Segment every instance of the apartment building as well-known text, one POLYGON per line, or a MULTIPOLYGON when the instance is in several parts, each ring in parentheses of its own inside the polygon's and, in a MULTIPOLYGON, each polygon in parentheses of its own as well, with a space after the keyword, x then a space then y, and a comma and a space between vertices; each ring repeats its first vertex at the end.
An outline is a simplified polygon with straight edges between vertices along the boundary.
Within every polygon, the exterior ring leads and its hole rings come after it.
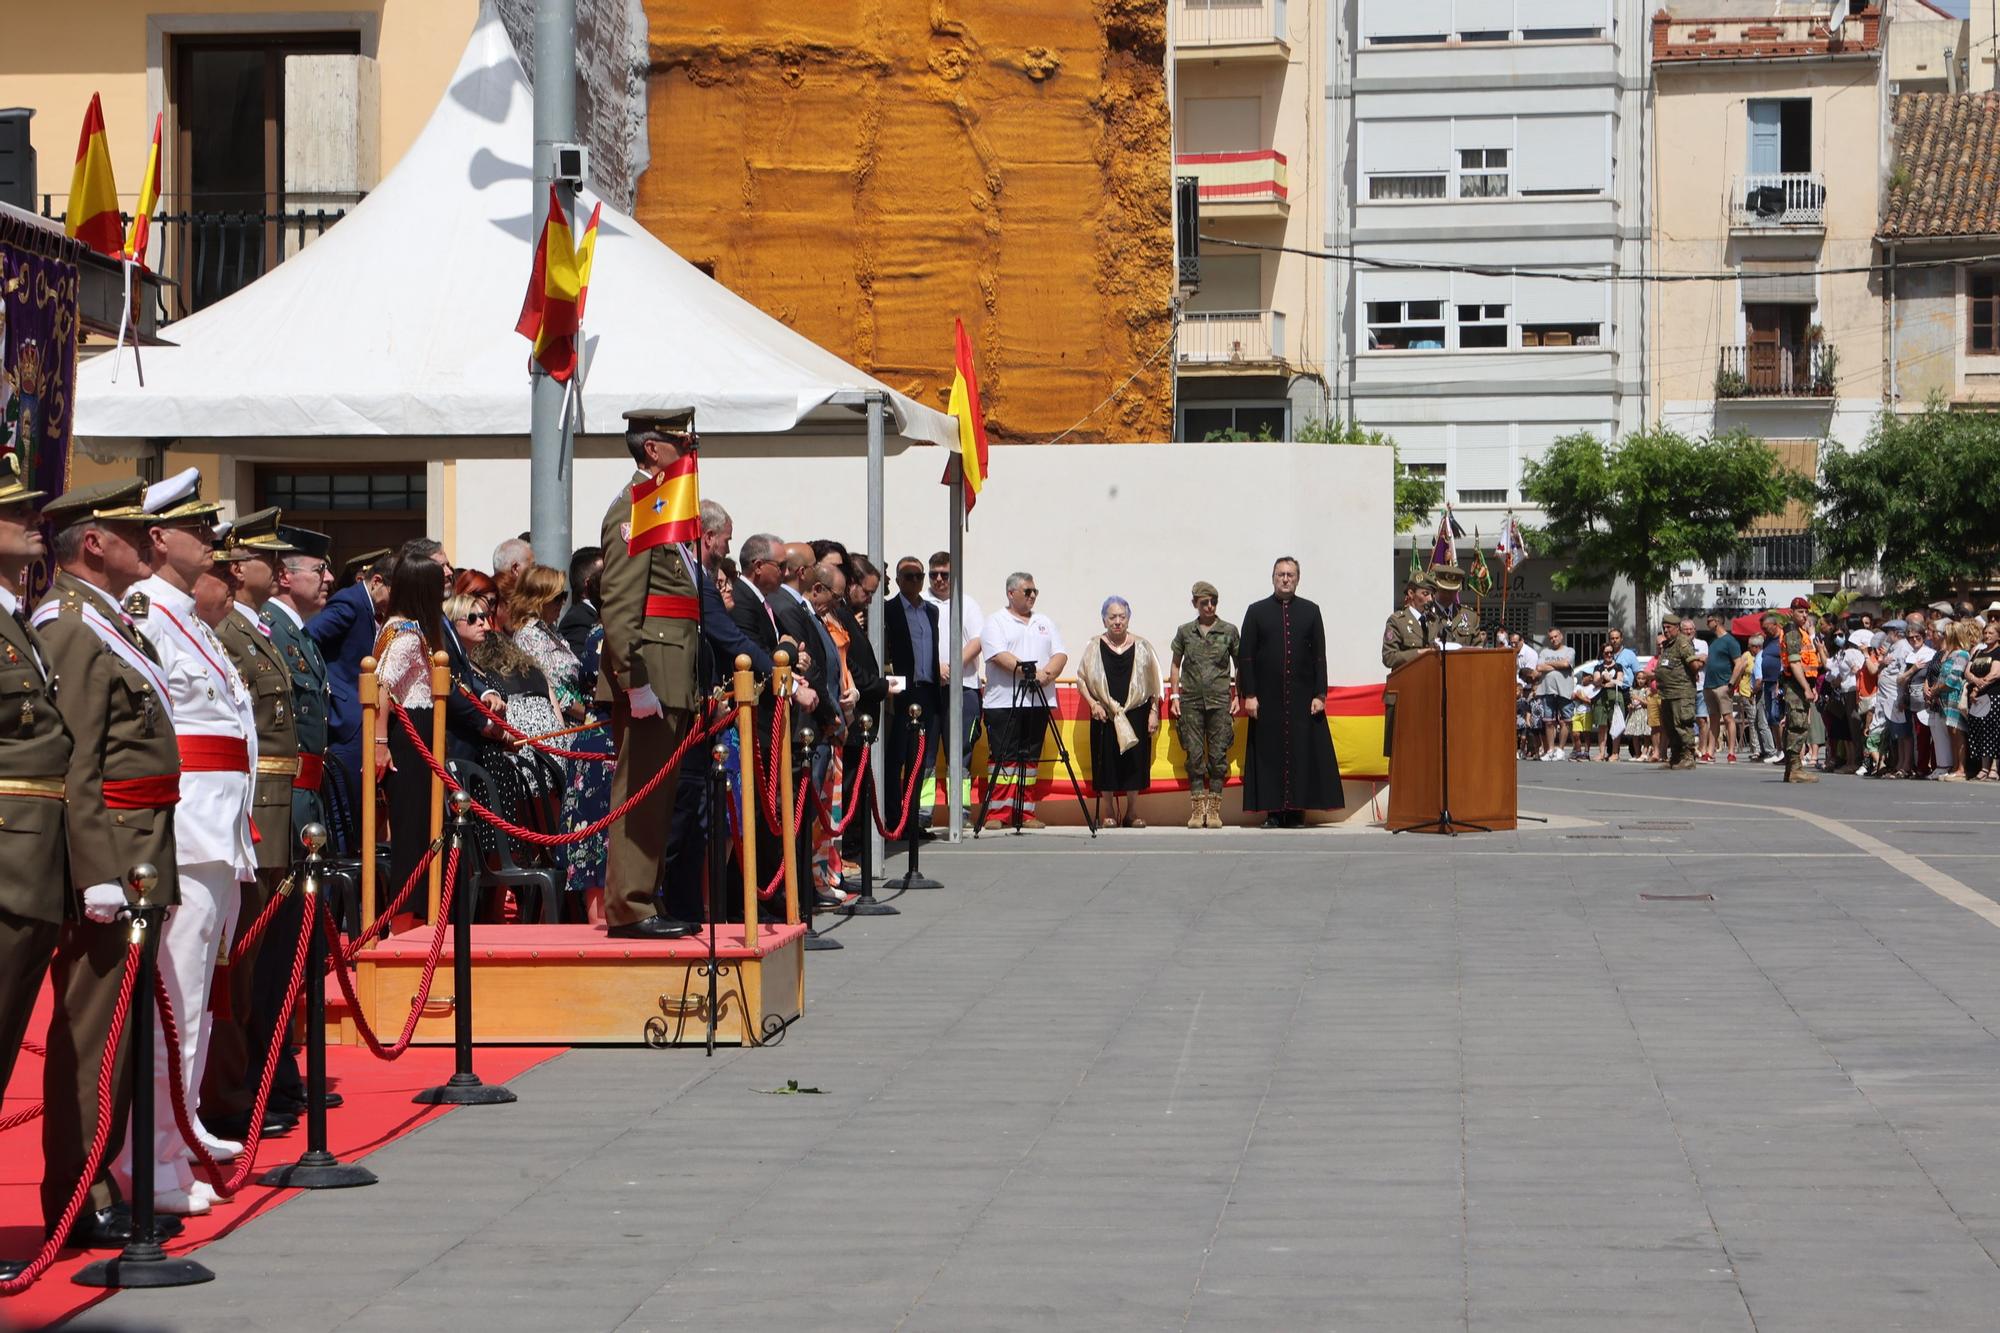
POLYGON ((1283 250, 1316 250, 1325 240, 1334 199, 1326 92, 1330 8, 1310 0, 1169 0, 1175 175, 1198 182, 1200 234, 1197 287, 1183 301, 1176 338, 1176 438, 1200 440, 1223 434, 1286 439, 1300 423, 1330 415, 1331 302, 1336 298, 1323 260, 1283 250))
MULTIPOLYGON (((1766 0, 1687 0, 1656 13, 1651 25, 1658 182, 1653 220, 1656 264, 1664 272, 1716 276, 1659 284, 1651 317, 1658 419, 1689 434, 1740 429, 1768 440, 1799 472, 1816 473, 1820 440, 1860 444, 1883 403, 1883 306, 1879 279, 1871 272, 1888 134, 1882 11, 1869 0, 1773 6, 1766 0)), ((1773 601, 1810 590, 1811 553, 1802 510, 1759 521, 1747 557, 1726 570, 1683 569, 1672 600, 1686 606, 1773 601)))

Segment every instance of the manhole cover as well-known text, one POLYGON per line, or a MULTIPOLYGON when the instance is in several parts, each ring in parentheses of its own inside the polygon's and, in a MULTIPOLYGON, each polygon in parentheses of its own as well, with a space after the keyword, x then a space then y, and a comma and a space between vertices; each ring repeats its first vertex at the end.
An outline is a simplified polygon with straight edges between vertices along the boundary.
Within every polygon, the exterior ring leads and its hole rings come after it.
POLYGON ((1641 893, 1639 897, 1641 901, 1666 902, 1714 902, 1713 896, 1707 893, 1691 894, 1661 894, 1641 893))

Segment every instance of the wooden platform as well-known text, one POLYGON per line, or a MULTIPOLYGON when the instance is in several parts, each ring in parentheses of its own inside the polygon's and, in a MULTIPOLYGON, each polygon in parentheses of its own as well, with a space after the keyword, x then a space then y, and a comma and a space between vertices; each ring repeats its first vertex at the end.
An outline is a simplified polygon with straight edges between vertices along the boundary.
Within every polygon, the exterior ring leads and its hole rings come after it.
MULTIPOLYGON (((607 938, 602 927, 523 925, 473 926, 474 1035, 478 1043, 691 1045, 705 1042, 708 1007, 707 936, 656 942, 607 938)), ((803 926, 762 925, 755 948, 745 947, 743 927, 727 923, 717 929, 718 1042, 754 1045, 802 1013, 804 988, 803 926)), ((386 1043, 398 1035, 420 982, 431 939, 428 929, 399 935, 362 954, 355 966, 355 992, 374 1030, 386 1043)), ((448 1044, 453 1040, 452 951, 449 936, 414 1041, 423 1044, 448 1044)), ((360 1042, 351 1014, 330 982, 327 1038, 345 1045, 360 1042)))

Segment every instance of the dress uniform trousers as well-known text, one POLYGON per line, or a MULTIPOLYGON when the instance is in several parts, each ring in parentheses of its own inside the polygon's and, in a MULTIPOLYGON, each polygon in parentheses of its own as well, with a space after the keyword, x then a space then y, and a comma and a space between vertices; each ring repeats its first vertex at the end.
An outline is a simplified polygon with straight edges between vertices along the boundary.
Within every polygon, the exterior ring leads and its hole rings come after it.
MULTIPOLYGON (((655 902, 661 882, 680 773, 670 773, 635 809, 608 830, 608 855, 605 908, 607 922, 613 926, 632 924, 656 915, 655 902)), ((610 801, 616 810, 663 768, 688 733, 692 715, 688 710, 666 708, 660 717, 632 719, 627 698, 622 690, 612 702, 612 722, 617 761, 612 779, 610 801)))

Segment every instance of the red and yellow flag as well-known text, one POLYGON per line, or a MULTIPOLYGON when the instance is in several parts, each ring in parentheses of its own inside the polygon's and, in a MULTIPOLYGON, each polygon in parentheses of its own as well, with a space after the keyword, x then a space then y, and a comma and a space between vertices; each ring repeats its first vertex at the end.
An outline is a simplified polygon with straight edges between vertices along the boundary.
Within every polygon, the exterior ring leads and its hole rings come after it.
POLYGON ((532 340, 532 357, 557 381, 567 381, 575 371, 575 336, 578 330, 580 284, 576 253, 569 224, 553 184, 550 189, 548 216, 535 252, 531 278, 515 331, 532 340))
POLYGON ((126 236, 125 249, 126 256, 141 266, 145 265, 148 247, 151 216, 157 204, 163 117, 156 114, 156 122, 138 201, 126 236))
POLYGON ((971 346, 961 320, 954 318, 955 370, 947 411, 959 421, 960 461, 966 512, 970 513, 987 476, 988 450, 981 399, 971 346))
POLYGON ((99 95, 94 92, 85 115, 66 210, 65 231, 101 253, 118 259, 122 254, 124 236, 99 95))
POLYGON ((687 453, 653 479, 635 484, 631 489, 632 512, 627 537, 628 554, 635 555, 657 546, 697 540, 701 534, 697 454, 687 453))
POLYGON ((576 247, 576 259, 579 282, 577 304, 577 319, 580 332, 588 296, 602 206, 601 200, 594 206, 592 214, 581 238, 576 247))

